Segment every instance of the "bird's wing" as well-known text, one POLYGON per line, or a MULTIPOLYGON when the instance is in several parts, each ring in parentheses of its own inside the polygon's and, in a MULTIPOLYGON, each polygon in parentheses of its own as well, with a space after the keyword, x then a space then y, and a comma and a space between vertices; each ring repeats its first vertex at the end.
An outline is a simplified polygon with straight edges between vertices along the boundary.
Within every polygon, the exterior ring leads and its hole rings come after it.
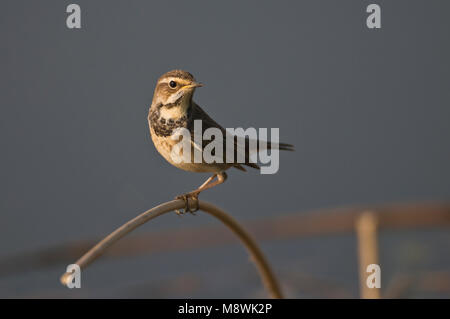
MULTIPOLYGON (((244 158, 246 162, 242 164, 255 168, 259 169, 259 167, 256 163, 252 163, 250 159, 248 147, 249 147, 248 138, 242 138, 235 136, 231 134, 227 131, 219 124, 208 115, 200 106, 193 102, 191 112, 191 116, 192 121, 198 120, 202 120, 202 134, 209 128, 215 128, 219 129, 222 133, 223 139, 223 158, 225 163, 226 161, 227 147, 232 147, 231 151, 234 155, 235 161, 240 158, 244 158), (227 146, 226 139, 228 138, 232 138, 234 142, 231 146, 227 146)), ((191 136, 194 136, 194 123, 190 123, 193 125, 190 125, 191 136)), ((202 139, 203 143, 202 148, 209 144, 211 141, 202 139)), ((234 166, 237 168, 246 171, 240 164, 236 162, 234 166)))

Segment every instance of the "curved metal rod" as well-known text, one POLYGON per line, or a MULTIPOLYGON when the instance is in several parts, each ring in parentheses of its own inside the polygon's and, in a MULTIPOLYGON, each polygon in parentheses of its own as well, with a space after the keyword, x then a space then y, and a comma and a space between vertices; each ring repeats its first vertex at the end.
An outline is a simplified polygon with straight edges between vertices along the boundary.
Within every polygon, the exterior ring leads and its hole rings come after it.
MULTIPOLYGON (((218 219, 230 229, 242 242, 253 259, 265 288, 272 298, 283 298, 277 281, 271 269, 262 252, 253 239, 236 220, 219 208, 210 203, 198 200, 198 208, 218 219)), ((102 240, 75 262, 82 269, 101 256, 108 247, 141 225, 163 214, 179 209, 183 209, 185 205, 184 200, 174 200, 159 205, 139 215, 126 223, 114 231, 102 240)), ((73 280, 73 274, 67 272, 60 277, 61 284, 66 285, 73 280)), ((195 207, 196 203, 190 199, 188 204, 195 207)))

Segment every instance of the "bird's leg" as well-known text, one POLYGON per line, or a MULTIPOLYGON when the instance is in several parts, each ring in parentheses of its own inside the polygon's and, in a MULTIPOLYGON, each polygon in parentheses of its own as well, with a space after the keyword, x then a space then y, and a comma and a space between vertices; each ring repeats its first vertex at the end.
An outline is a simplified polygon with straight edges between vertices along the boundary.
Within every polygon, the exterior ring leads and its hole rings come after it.
MULTIPOLYGON (((205 190, 221 184, 227 179, 227 174, 224 172, 220 172, 222 173, 215 174, 207 179, 202 185, 195 190, 178 196, 174 199, 183 199, 185 202, 185 206, 184 213, 189 212, 193 214, 198 210, 198 196, 201 192, 205 190), (188 202, 189 198, 191 198, 195 200, 197 205, 195 209, 193 210, 189 207, 189 203, 188 202), (213 181, 217 176, 217 180, 213 182, 213 181)), ((183 214, 178 210, 175 212, 180 215, 181 214, 183 214)))
POLYGON ((196 190, 190 193, 197 192, 197 195, 201 192, 205 190, 221 184, 224 183, 227 178, 227 174, 224 172, 222 172, 214 175, 213 176, 213 177, 217 177, 217 179, 216 181, 211 183, 212 178, 207 180, 207 182, 206 182, 196 190))

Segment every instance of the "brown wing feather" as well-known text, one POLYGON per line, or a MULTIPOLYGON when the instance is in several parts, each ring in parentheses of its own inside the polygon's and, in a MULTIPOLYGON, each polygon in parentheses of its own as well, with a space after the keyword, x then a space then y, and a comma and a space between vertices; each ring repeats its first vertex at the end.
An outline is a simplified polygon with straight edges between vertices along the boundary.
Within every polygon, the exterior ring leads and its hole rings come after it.
MULTIPOLYGON (((192 122, 189 126, 191 129, 191 134, 193 134, 193 128, 194 130, 193 121, 195 120, 202 119, 202 134, 207 129, 213 127, 220 129, 222 131, 224 139, 223 143, 224 147, 223 153, 224 155, 224 161, 225 163, 226 149, 226 143, 225 139, 227 132, 224 128, 210 117, 199 105, 192 101, 191 112, 192 112, 190 117, 192 122)), ((249 150, 250 144, 247 136, 245 139, 245 163, 241 164, 257 169, 260 169, 259 165, 250 161, 249 158, 249 150)), ((290 144, 284 143, 278 143, 278 150, 294 151, 294 146, 290 144)), ((238 147, 237 138, 235 138, 234 143, 234 155, 235 161, 237 158, 237 153, 238 147)), ((241 170, 245 171, 245 167, 237 163, 233 166, 241 170)), ((203 141, 203 148, 211 141, 203 141)), ((266 148, 271 149, 271 145, 269 141, 266 148)), ((259 142, 257 144, 259 147, 259 142)))
MULTIPOLYGON (((223 150, 224 161, 225 163, 226 149, 226 142, 225 138, 227 133, 225 129, 219 124, 215 121, 197 104, 193 101, 191 108, 191 113, 190 117, 192 121, 191 125, 189 125, 191 133, 192 135, 194 129, 193 120, 202 120, 202 134, 207 129, 212 127, 220 129, 223 135, 223 145, 224 149, 223 150)), ((242 164, 257 169, 261 168, 255 163, 250 162, 248 152, 247 145, 250 143, 246 143, 245 161, 246 162, 242 164)), ((237 142, 235 138, 234 145, 234 158, 237 159, 237 149, 238 151, 237 142)), ((233 166, 238 169, 246 171, 244 167, 239 163, 235 163, 233 166)), ((211 141, 203 140, 203 149, 211 141)))

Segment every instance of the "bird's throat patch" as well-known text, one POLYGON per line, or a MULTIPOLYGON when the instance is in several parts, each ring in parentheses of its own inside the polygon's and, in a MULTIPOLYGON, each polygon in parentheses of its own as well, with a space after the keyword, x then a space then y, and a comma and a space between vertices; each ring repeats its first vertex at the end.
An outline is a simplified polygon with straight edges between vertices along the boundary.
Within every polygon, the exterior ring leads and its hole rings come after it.
POLYGON ((161 113, 159 108, 155 110, 151 110, 149 114, 149 118, 150 124, 154 131, 157 136, 163 137, 167 137, 172 135, 175 129, 183 127, 187 127, 188 121, 188 116, 185 115, 173 118, 174 117, 166 118, 161 113))

